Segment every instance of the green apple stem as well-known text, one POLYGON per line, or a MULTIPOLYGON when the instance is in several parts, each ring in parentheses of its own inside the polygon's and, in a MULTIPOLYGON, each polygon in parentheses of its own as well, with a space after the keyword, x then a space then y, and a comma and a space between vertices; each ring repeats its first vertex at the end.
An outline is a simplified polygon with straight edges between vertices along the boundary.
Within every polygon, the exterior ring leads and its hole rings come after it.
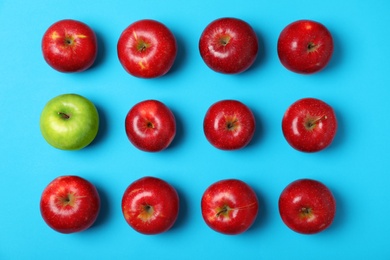
POLYGON ((58 116, 59 114, 61 118, 65 119, 69 119, 71 117, 69 115, 63 112, 58 112, 58 116))

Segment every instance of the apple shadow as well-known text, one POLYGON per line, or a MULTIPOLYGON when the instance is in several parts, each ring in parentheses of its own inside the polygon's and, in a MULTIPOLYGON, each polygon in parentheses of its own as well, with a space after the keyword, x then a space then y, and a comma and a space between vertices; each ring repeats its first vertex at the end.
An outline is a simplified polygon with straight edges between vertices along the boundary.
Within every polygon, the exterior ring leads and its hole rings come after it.
POLYGON ((188 217, 188 206, 187 199, 185 193, 182 192, 180 188, 177 188, 175 185, 175 188, 178 194, 179 198, 179 213, 177 219, 171 229, 173 231, 183 226, 187 221, 188 217))
POLYGON ((92 142, 91 144, 84 148, 84 149, 88 149, 95 146, 96 145, 102 141, 106 135, 108 130, 107 118, 104 110, 100 108, 100 106, 95 104, 96 107, 98 111, 99 117, 99 129, 97 134, 95 138, 92 142))
POLYGON ((266 55, 268 51, 264 40, 261 32, 257 31, 254 28, 258 41, 258 53, 256 58, 253 64, 245 71, 242 73, 249 73, 255 70, 256 70, 264 64, 267 57, 266 55))
POLYGON ((333 141, 332 142, 329 147, 323 151, 330 152, 334 149, 338 149, 344 142, 347 136, 345 130, 346 130, 343 117, 342 114, 341 115, 335 107, 334 108, 335 112, 337 121, 337 131, 333 141))
POLYGON ((99 32, 95 30, 96 38, 97 36, 97 41, 98 49, 97 56, 94 63, 94 64, 88 69, 93 70, 99 66, 103 63, 106 57, 106 52, 107 54, 106 48, 106 44, 103 39, 103 38, 99 32))
POLYGON ((254 136, 253 136, 251 141, 247 146, 248 148, 254 146, 255 146, 259 143, 262 138, 263 134, 264 131, 262 122, 261 117, 257 111, 251 108, 250 108, 255 118, 256 127, 255 130, 254 136))
POLYGON ((332 30, 331 32, 334 44, 334 48, 333 53, 331 59, 327 65, 324 69, 323 72, 326 72, 331 71, 336 68, 342 63, 343 57, 343 49, 342 42, 337 32, 332 30))
POLYGON ((335 217, 332 224, 329 227, 326 231, 329 232, 335 232, 339 233, 343 225, 343 223, 346 223, 346 212, 343 199, 337 191, 336 189, 331 189, 333 188, 329 187, 331 190, 334 197, 336 201, 336 210, 335 217))
POLYGON ((182 68, 184 63, 186 59, 186 51, 185 47, 186 45, 181 36, 177 34, 175 34, 175 36, 177 44, 177 54, 174 63, 171 68, 167 73, 167 74, 163 76, 171 76, 171 75, 176 73, 179 69, 180 68, 182 68))
POLYGON ((166 149, 168 151, 175 148, 176 147, 181 143, 184 137, 184 126, 183 124, 180 116, 179 113, 178 113, 172 109, 171 110, 175 117, 176 125, 176 134, 172 142, 166 149))
POLYGON ((110 205, 107 193, 104 189, 97 185, 95 185, 98 191, 100 199, 100 210, 97 218, 93 225, 89 228, 93 229, 105 224, 105 222, 109 219, 110 213, 110 205))
POLYGON ((256 232, 263 227, 267 225, 268 216, 269 216, 267 208, 268 210, 271 206, 269 205, 264 197, 261 192, 254 187, 251 188, 255 191, 255 192, 257 196, 259 205, 259 208, 257 217, 255 221, 252 225, 248 230, 247 232, 256 232))

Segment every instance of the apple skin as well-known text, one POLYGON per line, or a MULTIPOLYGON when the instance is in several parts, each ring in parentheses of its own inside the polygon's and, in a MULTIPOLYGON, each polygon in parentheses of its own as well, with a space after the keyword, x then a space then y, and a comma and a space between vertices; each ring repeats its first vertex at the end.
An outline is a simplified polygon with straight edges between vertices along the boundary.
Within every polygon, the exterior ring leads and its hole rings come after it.
POLYGON ((289 184, 282 192, 279 199, 279 211, 283 222, 291 229, 296 232, 303 234, 314 234, 323 231, 331 225, 334 219, 336 211, 336 202, 331 190, 322 183, 318 181, 309 179, 299 179, 289 184))
POLYGON ((163 24, 154 20, 146 19, 137 21, 128 26, 122 33, 117 44, 117 54, 120 62, 124 69, 130 74, 136 77, 143 78, 156 78, 164 75, 170 70, 173 65, 177 55, 177 43, 174 34, 163 24))
POLYGON ((307 152, 317 152, 323 150, 331 144, 336 134, 338 125, 335 113, 332 107, 326 103, 318 99, 312 98, 303 98, 292 104, 286 111, 282 120, 282 130, 285 138, 290 145, 298 151, 307 152))
POLYGON ((332 36, 328 29, 322 24, 318 22, 310 20, 298 20, 286 26, 279 35, 277 46, 277 50, 280 61, 284 67, 291 71, 302 74, 312 74, 320 71, 325 68, 331 59, 334 49, 334 45, 332 36))
POLYGON ((256 124, 254 116, 251 110, 246 105, 239 101, 235 100, 221 100, 211 105, 204 118, 203 129, 207 140, 215 147, 222 150, 236 150, 244 147, 249 144, 253 137, 256 129, 256 124))
POLYGON ((175 188, 165 181, 156 177, 146 176, 135 181, 128 186, 123 195, 122 202, 122 209, 123 215, 126 221, 133 229, 142 234, 149 235, 159 234, 168 231, 174 224, 178 216, 179 210, 179 197, 175 188))
POLYGON ((44 59, 52 68, 58 71, 67 73, 72 72, 79 72, 84 71, 91 67, 96 60, 98 49, 97 38, 94 31, 87 25, 79 21, 68 19, 61 20, 51 25, 44 34, 41 46, 44 59))
POLYGON ((43 191, 40 202, 40 210, 42 217, 49 227, 58 232, 66 234, 84 231, 93 225, 98 216, 100 208, 100 198, 96 187, 91 183, 85 179, 78 176, 67 175, 55 178, 43 191))
POLYGON ((163 103, 157 100, 146 100, 138 103, 131 108, 128 113, 125 120, 125 130, 129 140, 134 146, 143 151, 150 152, 158 152, 167 148, 173 140, 176 134, 176 123, 174 115, 170 109, 163 103))
POLYGON ((202 216, 206 224, 213 230, 226 235, 236 235, 244 232, 250 228, 257 217, 259 206, 257 195, 249 185, 242 181, 237 179, 226 179, 215 182, 206 189, 201 200, 201 206, 202 216))
POLYGON ((56 148, 64 150, 78 150, 83 148, 90 144, 97 135, 99 127, 99 117, 97 109, 92 102, 84 97, 77 94, 62 94, 50 100, 43 109, 40 118, 40 129, 43 137, 49 144, 56 148))
POLYGON ((205 28, 200 37, 199 46, 200 55, 208 67, 217 72, 227 74, 238 74, 248 69, 255 62, 258 52, 259 46, 258 39, 254 30, 249 24, 241 19, 227 17, 225 18, 220 18, 213 21, 205 28))

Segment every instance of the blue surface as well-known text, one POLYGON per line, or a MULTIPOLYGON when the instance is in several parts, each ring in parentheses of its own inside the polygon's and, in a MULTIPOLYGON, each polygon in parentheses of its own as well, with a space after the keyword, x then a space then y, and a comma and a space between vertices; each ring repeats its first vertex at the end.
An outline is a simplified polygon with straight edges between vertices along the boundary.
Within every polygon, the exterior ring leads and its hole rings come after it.
POLYGON ((388 149, 390 142, 388 113, 390 109, 389 50, 390 2, 385 0, 368 1, 334 0, 315 2, 285 0, 281 1, 173 1, 22 1, 2 0, 0 4, 0 74, 0 109, 1 113, 0 134, 0 195, 1 199, 0 230, 0 259, 129 259, 148 257, 159 259, 297 259, 303 256, 318 259, 341 257, 345 259, 390 259, 390 231, 388 203, 390 199, 388 149), (171 72, 162 78, 149 80, 135 78, 126 73, 119 63, 116 52, 116 44, 122 30, 131 23, 142 18, 153 18, 166 24, 178 38, 179 54, 171 72), (58 175, 75 174, 86 178, 97 186, 102 200, 101 213, 95 225, 85 232, 69 235, 57 234, 43 222, 39 210, 40 195, 46 185, 58 175), (240 75, 224 75, 213 72, 203 63, 198 51, 199 37, 206 24, 224 15, 244 19, 253 26, 261 42, 260 54, 254 67, 240 75), (86 149, 74 152, 56 150, 45 142, 39 131, 39 117, 44 104, 55 95, 74 92, 83 95, 95 103, 100 113, 101 125, 97 139, 86 149), (120 207, 123 191, 132 181, 146 175, 157 176, 170 182, 179 192, 181 203, 179 219, 171 231, 160 235, 147 236, 136 233, 124 221, 120 207), (258 194, 261 205, 258 219, 252 228, 242 235, 228 236, 217 233, 208 228, 201 217, 200 200, 203 192, 211 183, 224 178, 238 178, 250 184, 258 194), (304 177, 313 178, 323 182, 334 192, 338 205, 334 224, 321 234, 309 236, 294 233, 283 224, 279 216, 277 202, 281 191, 289 182, 304 177), (316 20, 325 24, 334 36, 335 54, 328 67, 317 75, 305 76, 287 71, 279 62, 276 51, 276 44, 279 33, 287 24, 301 18, 316 20), (40 48, 42 34, 51 24, 63 18, 73 18, 89 24, 98 34, 100 51, 97 62, 91 70, 77 74, 62 74, 50 68, 43 59, 40 48), (339 130, 333 145, 326 150, 315 154, 306 154, 295 151, 285 141, 281 131, 281 119, 288 106, 299 98, 310 96, 319 98, 333 106, 339 119, 339 130), (237 99, 247 104, 257 117, 258 129, 252 143, 243 150, 231 152, 216 150, 205 139, 202 128, 203 117, 208 107, 216 101, 227 98, 237 99), (128 141, 124 131, 124 118, 131 106, 143 99, 158 99, 171 107, 177 119, 178 133, 171 147, 164 152, 151 154, 137 150, 128 141))

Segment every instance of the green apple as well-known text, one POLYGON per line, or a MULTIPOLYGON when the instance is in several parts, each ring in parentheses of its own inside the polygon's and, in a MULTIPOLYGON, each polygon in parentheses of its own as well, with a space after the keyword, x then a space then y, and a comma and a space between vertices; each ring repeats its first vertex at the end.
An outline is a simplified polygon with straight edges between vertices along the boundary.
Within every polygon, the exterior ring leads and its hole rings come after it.
POLYGON ((93 141, 97 134, 99 126, 99 117, 97 109, 92 102, 84 97, 77 94, 63 94, 52 99, 45 105, 40 118, 40 130, 45 140, 51 145, 56 148, 64 150, 78 150, 83 148, 90 144, 93 141))

